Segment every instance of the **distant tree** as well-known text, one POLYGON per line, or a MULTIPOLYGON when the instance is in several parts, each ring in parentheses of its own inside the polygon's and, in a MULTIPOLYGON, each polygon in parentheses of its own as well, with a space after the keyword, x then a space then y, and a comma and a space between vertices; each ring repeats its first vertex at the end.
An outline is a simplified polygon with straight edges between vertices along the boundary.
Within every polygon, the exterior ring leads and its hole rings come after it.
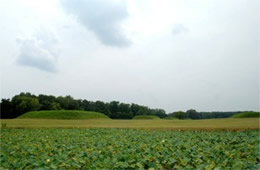
POLYGON ((147 108, 149 107, 143 106, 138 105, 139 107, 139 111, 138 109, 137 115, 152 115, 152 113, 151 109, 147 108))
POLYGON ((3 118, 14 118, 20 115, 15 114, 14 109, 14 107, 11 101, 9 100, 11 99, 2 99, 0 105, 0 111, 1 109, 0 114, 1 116, 0 117, 3 118))
POLYGON ((90 111, 89 110, 89 101, 84 99, 84 101, 83 99, 80 103, 80 108, 82 108, 82 110, 90 111))
POLYGON ((165 110, 161 109, 151 109, 151 110, 153 114, 153 115, 157 116, 161 118, 163 118, 167 116, 165 110))
POLYGON ((119 102, 117 101, 112 101, 108 104, 108 108, 110 112, 110 117, 113 118, 117 118, 118 116, 117 115, 119 104, 119 102))
POLYGON ((102 113, 108 116, 110 116, 110 112, 107 106, 104 102, 100 101, 96 101, 95 103, 95 107, 96 107, 95 111, 98 112, 102 113))
POLYGON ((89 104, 89 111, 96 111, 97 110, 96 107, 96 102, 90 101, 89 104))
POLYGON ((186 117, 186 113, 182 111, 176 111, 178 112, 174 112, 173 111, 172 116, 178 119, 185 119, 186 117))
MULTIPOLYGON (((51 95, 47 95, 41 94, 37 96, 28 92, 23 92, 13 97, 12 100, 6 99, 2 99, 0 104, 1 110, 1 118, 14 118, 28 111, 37 110, 56 110, 60 109, 69 110, 78 110, 95 111, 103 113, 107 115, 111 118, 124 119, 128 119, 138 115, 154 115, 162 118, 167 116, 168 117, 172 117, 174 116, 180 119, 184 117, 184 112, 178 112, 170 113, 168 116, 163 109, 152 109, 148 107, 132 103, 132 104, 121 103, 118 101, 114 101, 107 103, 100 101, 92 101, 77 99, 77 100, 70 96, 62 96, 56 97, 51 95)), ((222 118, 230 117, 235 114, 244 112, 246 111, 224 112, 215 111, 213 112, 198 112, 195 110, 191 109, 186 112, 186 118, 197 119, 222 118)))
POLYGON ((187 117, 191 119, 199 119, 199 114, 196 110, 192 109, 188 110, 186 112, 187 117))
POLYGON ((130 107, 131 111, 134 117, 135 116, 136 116, 140 108, 139 105, 132 103, 130 107))
POLYGON ((111 113, 116 113, 118 110, 119 102, 117 101, 111 101, 109 104, 109 109, 111 113))
POLYGON ((37 98, 32 96, 20 94, 21 95, 17 95, 12 98, 12 104, 14 107, 15 112, 17 112, 17 114, 22 114, 29 111, 35 111, 39 109, 40 108, 40 104, 37 98))
POLYGON ((60 104, 56 102, 56 97, 52 96, 51 96, 40 94, 38 97, 38 98, 40 105, 40 109, 38 110, 60 110, 61 108, 60 104))
POLYGON ((60 96, 56 99, 57 103, 61 106, 62 109, 69 110, 79 110, 79 104, 76 100, 72 99, 74 98, 73 97, 69 96, 70 95, 64 97, 60 96))
POLYGON ((118 112, 126 113, 130 113, 131 111, 130 105, 129 104, 121 103, 118 105, 118 112))
POLYGON ((199 118, 202 119, 218 118, 227 118, 233 116, 235 114, 241 113, 246 111, 237 111, 225 112, 221 111, 223 112, 218 111, 214 111, 212 112, 199 112, 199 118))

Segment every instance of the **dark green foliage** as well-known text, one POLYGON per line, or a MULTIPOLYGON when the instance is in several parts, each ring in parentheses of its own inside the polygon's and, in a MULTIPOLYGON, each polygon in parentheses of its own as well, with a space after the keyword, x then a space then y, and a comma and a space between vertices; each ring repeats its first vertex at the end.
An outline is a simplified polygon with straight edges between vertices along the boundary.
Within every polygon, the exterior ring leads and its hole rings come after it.
POLYGON ((152 109, 152 114, 161 118, 162 118, 166 117, 166 113, 165 110, 161 109, 152 109))
POLYGON ((131 112, 130 105, 129 104, 121 103, 118 105, 118 112, 129 114, 131 112))
POLYGON ((11 101, 8 99, 2 99, 1 104, 1 118, 15 118, 21 115, 26 112, 30 111, 43 110, 81 110, 99 112, 105 114, 111 118, 118 119, 131 119, 137 115, 156 115, 160 117, 164 117, 167 115, 163 109, 151 109, 145 106, 135 104, 131 104, 121 103, 117 101, 113 101, 109 103, 106 103, 102 101, 96 101, 96 102, 85 100, 75 99, 69 95, 64 97, 62 96, 57 97, 50 95, 45 95, 41 94, 37 96, 33 95, 29 93, 21 93, 13 97, 11 101))
POLYGON ((186 111, 187 118, 194 119, 199 119, 199 114, 196 110, 192 109, 186 111))
POLYGON ((74 97, 72 97, 68 95, 69 96, 61 97, 63 96, 59 96, 56 100, 58 104, 59 102, 59 106, 60 105, 62 109, 69 110, 78 110, 79 108, 79 104, 76 99, 75 101, 73 98, 74 97))
POLYGON ((14 107, 14 111, 20 113, 25 113, 29 111, 34 111, 39 109, 40 108, 40 104, 37 98, 38 97, 35 97, 27 93, 28 94, 23 94, 17 95, 12 98, 12 103, 14 107))
POLYGON ((95 103, 95 107, 94 111, 106 114, 106 115, 110 115, 110 112, 107 106, 104 102, 100 101, 96 101, 95 103))
MULTIPOLYGON (((15 118, 21 115, 26 112, 36 110, 81 110, 99 112, 104 114, 114 119, 131 119, 135 116, 140 115, 152 115, 157 116, 161 118, 168 116, 170 117, 174 115, 179 119, 183 119, 183 113, 174 112, 167 115, 164 109, 152 109, 148 107, 132 103, 132 104, 121 103, 118 101, 114 101, 107 103, 100 101, 95 101, 97 102, 87 100, 75 99, 69 95, 64 97, 62 96, 57 97, 50 95, 45 95, 41 94, 37 96, 29 93, 21 93, 18 95, 14 96, 11 100, 7 99, 2 99, 1 104, 1 118, 15 118)), ((237 113, 242 113, 241 111, 235 112, 198 112, 195 110, 191 109, 186 112, 185 119, 198 119, 221 118, 226 118, 231 116, 237 113)))
POLYGON ((243 112, 245 113, 236 114, 231 117, 233 118, 245 118, 256 117, 260 117, 260 112, 243 112))
POLYGON ((21 114, 16 114, 14 108, 15 110, 15 108, 10 100, 11 99, 3 99, 2 98, 0 107, 1 111, 0 109, 1 118, 14 118, 20 115, 21 114))
POLYGON ((179 112, 174 112, 168 115, 168 117, 173 117, 179 119, 185 119, 186 117, 186 113, 182 111, 177 111, 179 112))
POLYGON ((1 130, 1 146, 0 169, 150 169, 228 169, 259 169, 260 158, 259 131, 228 132, 224 131, 217 132, 195 131, 148 131, 124 129, 10 129, 6 128, 1 130))
POLYGON ((70 110, 52 110, 48 111, 35 111, 26 113, 18 117, 19 118, 33 118, 50 119, 101 119, 107 119, 108 117, 103 114, 95 112, 84 111, 70 110))
POLYGON ((61 108, 60 104, 56 101, 56 97, 55 96, 51 96, 45 95, 40 94, 38 97, 38 99, 40 103, 40 105, 41 105, 39 110, 60 110, 61 108))
POLYGON ((199 112, 199 118, 202 119, 218 118, 226 118, 230 117, 235 114, 242 113, 242 111, 228 112, 212 111, 214 112, 199 112))
POLYGON ((112 117, 116 116, 117 111, 118 113, 118 108, 119 102, 117 101, 113 101, 108 104, 109 111, 110 109, 111 115, 112 117))

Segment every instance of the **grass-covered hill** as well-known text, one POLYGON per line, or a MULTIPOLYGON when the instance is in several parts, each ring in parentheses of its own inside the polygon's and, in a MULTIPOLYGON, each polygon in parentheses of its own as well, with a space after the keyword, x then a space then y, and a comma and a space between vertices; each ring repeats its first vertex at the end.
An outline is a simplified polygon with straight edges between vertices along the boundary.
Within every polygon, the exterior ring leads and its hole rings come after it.
POLYGON ((136 116, 132 119, 161 119, 159 117, 151 115, 139 115, 137 116, 136 116))
POLYGON ((245 113, 236 114, 231 117, 233 118, 245 118, 256 117, 260 117, 260 112, 243 112, 245 113))
POLYGON ((36 111, 28 112, 18 117, 19 118, 26 118, 43 119, 109 119, 107 116, 101 113, 95 112, 86 111, 68 110, 50 110, 48 111, 36 111))

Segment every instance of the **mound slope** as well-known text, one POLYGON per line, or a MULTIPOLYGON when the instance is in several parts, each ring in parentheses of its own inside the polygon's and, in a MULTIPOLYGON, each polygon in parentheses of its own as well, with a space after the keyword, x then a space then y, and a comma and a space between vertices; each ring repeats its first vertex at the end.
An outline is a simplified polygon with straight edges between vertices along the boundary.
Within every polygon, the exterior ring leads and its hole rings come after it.
POLYGON ((243 112, 245 113, 241 113, 233 115, 232 118, 245 118, 256 117, 260 117, 260 112, 243 112))
POLYGON ((18 117, 19 118, 27 118, 44 119, 108 119, 110 118, 101 113, 88 111, 69 110, 68 110, 52 110, 48 111, 36 111, 28 112, 18 117))

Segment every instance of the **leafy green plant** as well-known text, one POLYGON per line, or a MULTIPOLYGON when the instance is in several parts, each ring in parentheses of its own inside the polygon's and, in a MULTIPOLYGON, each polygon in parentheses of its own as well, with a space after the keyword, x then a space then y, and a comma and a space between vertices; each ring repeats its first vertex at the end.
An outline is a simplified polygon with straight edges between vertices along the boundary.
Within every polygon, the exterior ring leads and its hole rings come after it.
POLYGON ((259 149, 259 131, 242 131, 238 132, 224 131, 161 131, 143 130, 121 129, 80 129, 76 128, 72 129, 10 129, 6 128, 1 130, 1 136, 0 165, 0 169, 150 169, 246 169, 259 169, 260 158, 259 149))

